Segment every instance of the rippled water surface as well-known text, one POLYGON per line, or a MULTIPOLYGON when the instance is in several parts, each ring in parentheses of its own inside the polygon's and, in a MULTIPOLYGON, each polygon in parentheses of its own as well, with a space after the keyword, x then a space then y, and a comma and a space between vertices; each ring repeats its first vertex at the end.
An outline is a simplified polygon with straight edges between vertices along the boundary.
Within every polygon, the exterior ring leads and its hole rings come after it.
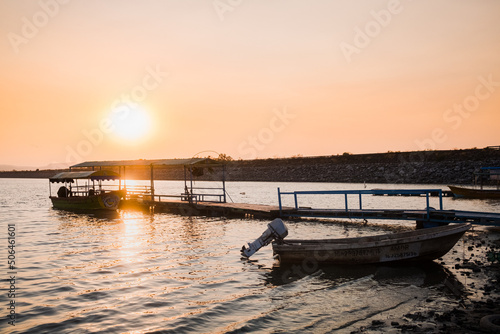
MULTIPOLYGON (((52 209, 48 194, 48 180, 18 179, 0 179, 0 209, 2 249, 0 266, 2 277, 0 301, 2 308, 0 324, 3 332, 22 333, 193 333, 254 331, 263 332, 327 332, 341 329, 347 332, 370 323, 372 319, 403 313, 423 305, 429 296, 443 304, 456 302, 456 298, 443 291, 443 282, 450 274, 446 268, 437 262, 424 266, 398 267, 376 266, 350 267, 311 267, 305 266, 275 267, 270 245, 252 256, 252 261, 241 260, 239 250, 243 244, 256 238, 266 229, 267 221, 243 219, 209 218, 122 211, 115 216, 101 217, 52 209), (9 298, 10 275, 7 263, 7 249, 8 224, 15 226, 15 298, 9 298), (15 300, 16 321, 14 326, 8 324, 6 308, 11 300, 15 300)), ((362 189, 364 185, 229 182, 226 187, 234 202, 277 204, 276 186, 283 191, 331 189, 362 189)), ((311 238, 353 236, 383 232, 379 227, 312 221, 287 222, 291 237, 311 238)), ((445 199, 445 208, 500 212, 499 201, 457 201, 445 199)), ((417 203, 408 198, 396 200, 386 198, 381 205, 391 208, 417 203)), ((157 193, 170 189, 182 191, 183 183, 158 181, 157 193)), ((331 205, 330 199, 320 199, 320 206, 331 205)), ((417 208, 423 208, 426 202, 418 199, 417 208)), ((379 205, 373 198, 366 205, 379 205)), ((455 252, 462 251, 458 243, 455 252)))

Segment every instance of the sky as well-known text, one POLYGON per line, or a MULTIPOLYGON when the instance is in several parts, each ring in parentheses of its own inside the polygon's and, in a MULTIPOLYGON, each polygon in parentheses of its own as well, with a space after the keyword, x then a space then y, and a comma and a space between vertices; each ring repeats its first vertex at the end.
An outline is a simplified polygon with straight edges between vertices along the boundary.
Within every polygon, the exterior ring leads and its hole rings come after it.
POLYGON ((0 164, 31 166, 99 160, 182 158, 209 155, 206 151, 223 153, 237 159, 327 155, 483 147, 500 144, 500 2, 496 0, 418 0, 348 0, 272 0, 106 0, 20 0, 0 2, 0 114, 0 164))

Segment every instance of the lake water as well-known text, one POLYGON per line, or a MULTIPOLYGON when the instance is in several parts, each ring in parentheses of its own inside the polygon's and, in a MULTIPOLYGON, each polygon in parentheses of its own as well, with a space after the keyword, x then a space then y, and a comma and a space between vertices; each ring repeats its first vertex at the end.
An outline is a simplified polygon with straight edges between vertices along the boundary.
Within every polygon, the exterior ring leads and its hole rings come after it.
MULTIPOLYGON (((11 333, 198 333, 259 332, 267 333, 348 332, 369 325, 373 319, 384 319, 427 307, 431 299, 442 308, 457 306, 457 298, 443 289, 444 280, 451 278, 448 269, 464 251, 461 242, 440 261, 422 266, 399 267, 377 266, 347 267, 309 267, 305 266, 275 267, 270 246, 263 248, 249 260, 241 259, 239 251, 244 243, 256 239, 265 229, 269 221, 257 220, 196 217, 123 211, 115 217, 98 217, 52 209, 48 194, 48 181, 36 179, 0 179, 1 262, 0 331, 11 333), (9 268, 8 231, 15 233, 15 267, 9 268), (15 315, 15 327, 9 324, 9 313, 15 315)), ((414 222, 377 222, 373 224, 326 223, 322 221, 286 221, 291 238, 351 237, 413 227, 414 222)), ((277 186, 283 191, 314 190, 365 189, 363 184, 271 183, 227 182, 227 190, 233 201, 277 205, 277 186)), ((425 198, 372 197, 363 198, 363 206, 391 208, 425 208, 425 198)), ((481 211, 500 212, 500 201, 457 200, 444 198, 444 208, 481 211)), ((301 198, 301 205, 318 207, 343 206, 343 199, 324 197, 315 199, 301 198)), ((156 193, 182 192, 184 182, 156 181, 156 193)), ((431 185, 366 185, 366 189, 379 188, 437 188, 431 185)), ((437 199, 432 199, 432 205, 438 207, 437 199)))

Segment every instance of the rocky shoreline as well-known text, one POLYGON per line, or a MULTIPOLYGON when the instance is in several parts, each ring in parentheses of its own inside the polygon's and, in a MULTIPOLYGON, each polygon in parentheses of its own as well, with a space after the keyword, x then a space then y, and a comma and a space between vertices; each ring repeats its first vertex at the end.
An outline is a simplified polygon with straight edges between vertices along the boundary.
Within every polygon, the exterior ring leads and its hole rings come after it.
POLYGON ((415 307, 413 311, 396 318, 379 318, 375 317, 366 325, 350 333, 437 333, 460 334, 493 333, 500 333, 500 299, 500 228, 486 228, 476 227, 462 238, 464 251, 460 254, 456 251, 439 260, 441 265, 449 272, 448 279, 443 283, 442 291, 437 291, 435 296, 429 295, 424 303, 415 307), (456 301, 454 305, 442 305, 438 296, 443 293, 454 295, 456 301), (487 319, 493 316, 497 319, 487 319))
MULTIPOLYGON (((231 181, 303 182, 389 183, 396 184, 404 183, 409 184, 471 184, 473 180, 473 171, 482 166, 500 166, 500 149, 486 148, 484 149, 475 149, 435 151, 394 152, 371 154, 349 154, 315 157, 300 157, 273 159, 241 160, 226 161, 226 180, 231 181)), ((38 171, 10 171, 0 172, 0 178, 48 178, 63 170, 42 170, 38 171)), ((155 180, 184 180, 184 167, 176 167, 155 168, 155 180)), ((149 168, 127 168, 127 178, 149 180, 150 176, 149 168)), ((221 170, 216 168, 210 171, 206 170, 203 175, 197 176, 196 180, 221 180, 221 170)))

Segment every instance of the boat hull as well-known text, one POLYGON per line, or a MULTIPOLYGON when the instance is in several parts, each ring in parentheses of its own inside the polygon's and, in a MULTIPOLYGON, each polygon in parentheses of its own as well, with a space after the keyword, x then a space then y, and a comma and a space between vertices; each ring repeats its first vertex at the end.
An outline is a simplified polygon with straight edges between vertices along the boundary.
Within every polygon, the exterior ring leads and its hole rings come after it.
POLYGON ((301 262, 324 263, 348 265, 369 264, 409 261, 430 261, 445 255, 471 226, 471 224, 457 224, 406 232, 367 237, 336 239, 304 240, 285 240, 281 242, 273 241, 273 252, 280 262, 300 263, 301 262))
POLYGON ((93 196, 85 196, 63 197, 50 197, 54 208, 58 209, 69 210, 80 210, 85 211, 102 210, 115 211, 118 207, 120 200, 120 198, 118 194, 112 192, 110 193, 101 194, 93 196))
POLYGON ((452 186, 448 186, 454 195, 455 197, 464 198, 488 199, 500 199, 500 190, 485 190, 475 189, 460 187, 452 186))

